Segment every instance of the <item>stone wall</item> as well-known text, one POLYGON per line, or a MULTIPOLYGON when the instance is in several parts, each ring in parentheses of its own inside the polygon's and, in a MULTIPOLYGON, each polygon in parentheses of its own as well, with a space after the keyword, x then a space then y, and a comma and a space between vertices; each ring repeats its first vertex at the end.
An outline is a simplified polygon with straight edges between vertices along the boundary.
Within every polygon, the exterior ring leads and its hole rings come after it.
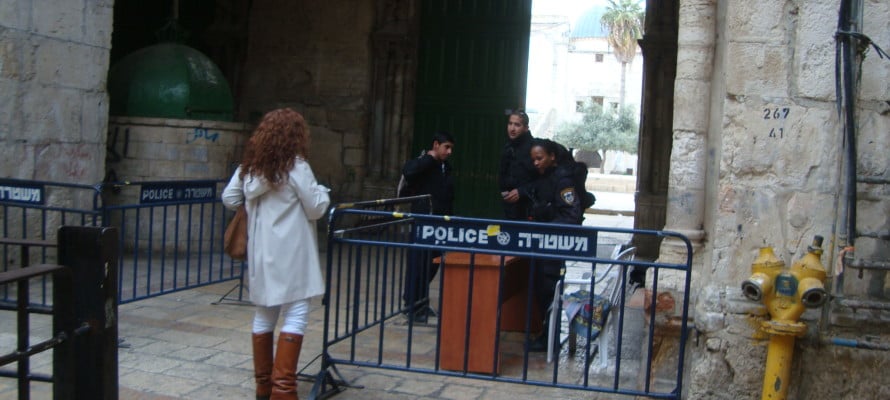
POLYGON ((0 94, 0 171, 0 176, 17 178, 90 184, 102 181, 106 139, 108 100, 105 88, 111 38, 113 0, 76 0, 54 1, 50 7, 46 3, 27 0, 12 0, 0 3, 0 94))
POLYGON ((128 117, 111 117, 109 123, 107 170, 120 181, 153 181, 178 180, 228 179, 241 158, 243 147, 250 134, 250 128, 247 124, 215 121, 128 117))
POLYGON ((369 39, 374 19, 375 2, 319 2, 308 0, 276 0, 253 3, 251 17, 243 96, 240 109, 246 114, 240 117, 255 120, 267 111, 280 107, 292 107, 303 114, 311 128, 312 144, 309 159, 318 180, 331 187, 333 200, 355 199, 360 193, 360 179, 366 175, 366 133, 368 129, 371 58, 369 39))
MULTIPOLYGON (((45 205, 91 211, 96 192, 87 188, 103 179, 108 102, 105 86, 110 50, 113 0, 70 0, 47 3, 28 0, 5 0, 0 3, 0 177, 84 185, 76 188, 46 185, 45 205)), ((19 220, 24 212, 0 218, 6 237, 22 237, 55 240, 56 225, 78 219, 69 214, 66 219, 60 212, 50 212, 40 215, 32 212, 25 223, 19 220)), ((7 265, 14 265, 19 254, 14 249, 6 254, 7 265)))
MULTIPOLYGON (((760 399, 766 356, 766 336, 758 328, 766 310, 758 303, 745 300, 738 287, 751 273, 750 266, 761 246, 771 246, 788 265, 802 257, 815 235, 825 236, 823 261, 832 276, 840 242, 835 236, 843 216, 842 124, 835 100, 835 36, 839 8, 837 1, 729 2, 691 0, 681 2, 680 37, 668 227, 702 232, 695 267, 695 327, 700 335, 691 346, 687 398, 732 399, 760 399)), ((823 345, 819 335, 871 339, 886 343, 890 338, 885 332, 890 318, 883 312, 842 307, 837 297, 826 313, 810 309, 801 317, 810 329, 797 343, 789 394, 790 399, 828 398, 837 399, 887 398, 882 372, 890 360, 888 353, 823 345)), ((861 88, 857 94, 858 161, 859 175, 887 179, 890 162, 886 154, 890 124, 890 64, 871 51, 862 65, 861 88)), ((881 232, 890 228, 890 197, 886 186, 858 184, 859 231, 881 232)), ((883 273, 847 271, 837 296, 887 303, 883 273)), ((884 47, 890 46, 890 4, 866 0, 862 32, 884 47)), ((885 240, 857 240, 856 257, 888 259, 885 240)))
MULTIPOLYGON (((129 117, 111 117, 109 124, 107 179, 128 183, 149 182, 210 180, 227 180, 240 160, 244 145, 250 133, 248 125, 239 123, 193 120, 129 117)), ((130 208, 135 205, 151 206, 143 199, 143 187, 139 185, 120 185, 103 192, 103 201, 105 206, 126 206, 129 208, 111 213, 109 225, 119 227, 126 251, 151 246, 152 251, 174 251, 175 245, 159 239, 165 237, 173 237, 175 231, 182 237, 191 237, 193 245, 208 249, 211 235, 198 235, 193 233, 216 231, 216 241, 220 239, 223 217, 213 224, 210 209, 202 210, 200 206, 159 207, 155 210, 130 208), (204 243, 198 242, 203 237, 204 243)), ((218 200, 225 183, 214 185, 212 200, 218 200)))

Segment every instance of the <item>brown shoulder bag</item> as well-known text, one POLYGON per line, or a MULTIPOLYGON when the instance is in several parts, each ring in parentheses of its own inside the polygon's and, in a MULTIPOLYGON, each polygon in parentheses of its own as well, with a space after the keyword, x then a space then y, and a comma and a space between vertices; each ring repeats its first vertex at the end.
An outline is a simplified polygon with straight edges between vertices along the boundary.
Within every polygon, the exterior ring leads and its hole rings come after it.
POLYGON ((242 204, 237 209, 234 216, 227 226, 224 236, 224 252, 233 259, 242 260, 246 260, 248 239, 247 230, 247 218, 245 206, 242 204))

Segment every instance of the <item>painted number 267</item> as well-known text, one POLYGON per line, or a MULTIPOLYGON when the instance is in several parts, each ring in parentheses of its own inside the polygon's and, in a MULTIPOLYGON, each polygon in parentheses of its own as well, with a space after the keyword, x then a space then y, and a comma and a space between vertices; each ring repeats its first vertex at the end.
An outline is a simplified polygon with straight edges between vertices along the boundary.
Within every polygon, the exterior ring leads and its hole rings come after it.
POLYGON ((767 120, 772 119, 786 119, 791 109, 787 107, 779 108, 778 107, 773 109, 767 108, 763 109, 763 119, 767 120))

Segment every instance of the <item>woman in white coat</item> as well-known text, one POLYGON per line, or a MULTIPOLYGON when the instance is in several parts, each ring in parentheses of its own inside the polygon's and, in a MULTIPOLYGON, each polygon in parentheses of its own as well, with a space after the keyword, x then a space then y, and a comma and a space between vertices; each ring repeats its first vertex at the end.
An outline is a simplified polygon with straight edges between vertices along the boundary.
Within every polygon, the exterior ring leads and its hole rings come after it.
POLYGON ((296 371, 309 309, 309 298, 324 294, 324 284, 319 259, 315 222, 324 215, 330 202, 329 189, 318 184, 307 161, 310 139, 309 129, 302 115, 292 109, 272 110, 264 116, 248 141, 241 164, 222 193, 223 204, 231 210, 244 203, 247 212, 248 230, 247 258, 250 300, 257 306, 253 322, 252 337, 257 399, 297 399, 296 371), (278 339, 277 350, 273 356, 273 337, 279 314, 284 320, 278 339))

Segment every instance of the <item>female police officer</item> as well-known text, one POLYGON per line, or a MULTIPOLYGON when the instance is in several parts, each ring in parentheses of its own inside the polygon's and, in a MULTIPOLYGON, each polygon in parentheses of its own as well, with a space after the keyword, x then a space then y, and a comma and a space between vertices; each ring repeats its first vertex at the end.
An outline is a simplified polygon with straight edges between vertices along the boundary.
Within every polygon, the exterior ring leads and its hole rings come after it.
POLYGON ((529 216, 531 220, 539 222, 548 222, 572 224, 580 224, 583 218, 580 200, 581 193, 576 193, 572 168, 573 160, 562 145, 547 139, 534 139, 530 151, 530 155, 539 175, 531 184, 529 190, 530 203, 529 216))
MULTIPOLYGON (((529 193, 529 219, 536 222, 543 222, 569 224, 580 224, 583 218, 579 194, 575 188, 571 165, 573 161, 563 146, 548 139, 534 139, 530 149, 530 156, 539 174, 530 186, 529 193)), ((533 271, 534 275, 534 290, 540 310, 546 311, 553 298, 556 283, 563 277, 564 261, 549 260, 536 260, 533 271)), ((529 344, 529 351, 547 351, 547 323, 544 323, 544 333, 529 344)))

